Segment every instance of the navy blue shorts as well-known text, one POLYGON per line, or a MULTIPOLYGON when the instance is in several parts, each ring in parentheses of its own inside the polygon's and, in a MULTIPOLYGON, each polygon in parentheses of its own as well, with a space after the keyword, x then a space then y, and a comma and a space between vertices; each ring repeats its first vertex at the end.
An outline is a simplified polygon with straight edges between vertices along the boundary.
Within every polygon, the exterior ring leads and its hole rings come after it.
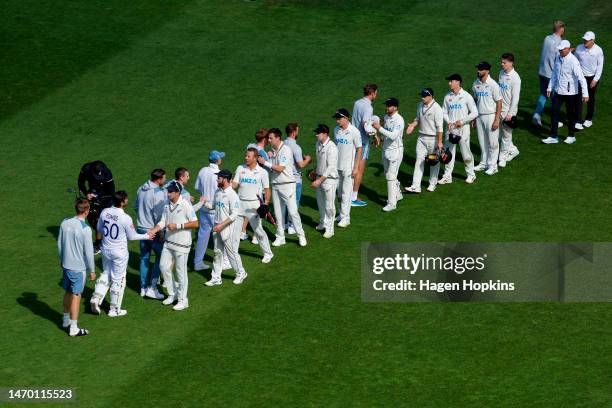
POLYGON ((84 289, 85 277, 85 271, 76 271, 70 270, 63 268, 62 286, 66 291, 71 293, 75 295, 81 295, 84 289))

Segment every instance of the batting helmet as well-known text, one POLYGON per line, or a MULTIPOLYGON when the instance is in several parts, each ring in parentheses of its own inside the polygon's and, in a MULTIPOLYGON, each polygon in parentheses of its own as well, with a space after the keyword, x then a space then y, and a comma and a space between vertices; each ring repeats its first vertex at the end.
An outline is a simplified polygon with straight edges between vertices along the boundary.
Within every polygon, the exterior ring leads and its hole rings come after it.
POLYGON ((451 153, 449 148, 447 147, 446 149, 442 150, 440 150, 438 155, 439 157, 439 159, 442 163, 447 164, 452 160, 452 153, 451 153))
POLYGON ((438 154, 434 152, 427 154, 425 162, 430 166, 434 166, 438 164, 439 162, 438 154))
POLYGON ((449 142, 453 144, 457 144, 460 142, 461 138, 461 129, 458 129, 454 128, 449 130, 448 135, 449 142))

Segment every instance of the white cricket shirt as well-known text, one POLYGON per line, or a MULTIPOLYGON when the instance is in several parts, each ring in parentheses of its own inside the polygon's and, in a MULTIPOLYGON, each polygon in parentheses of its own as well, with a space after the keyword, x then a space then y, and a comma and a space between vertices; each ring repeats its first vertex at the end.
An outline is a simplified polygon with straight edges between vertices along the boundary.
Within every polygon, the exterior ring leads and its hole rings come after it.
POLYGON ((499 86, 501 91, 502 101, 502 108, 501 115, 504 116, 508 115, 515 116, 517 115, 521 88, 521 81, 520 77, 516 71, 513 69, 508 72, 501 70, 499 74, 499 86))
POLYGON ((494 114, 496 111, 496 102, 502 99, 499 85, 497 83, 489 74, 484 83, 479 80, 481 79, 476 79, 473 84, 472 89, 478 112, 481 115, 494 114))
POLYGON ((98 221, 97 230, 103 235, 101 246, 103 250, 123 250, 127 251, 127 240, 141 240, 148 239, 147 234, 138 234, 136 231, 130 216, 126 214, 122 208, 111 207, 103 210, 98 221))
POLYGON ((343 171, 352 171, 355 161, 356 149, 362 146, 362 137, 357 128, 349 123, 347 129, 344 129, 337 125, 334 130, 334 135, 335 141, 338 151, 338 170, 343 171))
POLYGON ((433 136, 443 132, 443 112, 442 108, 433 98, 429 105, 426 105, 422 102, 418 103, 416 119, 419 125, 419 133, 424 135, 433 136))
POLYGON ((241 201, 259 201, 259 196, 264 189, 269 187, 269 179, 268 172, 257 164, 252 170, 245 164, 238 166, 234 174, 233 182, 235 182, 239 184, 238 196, 241 201))

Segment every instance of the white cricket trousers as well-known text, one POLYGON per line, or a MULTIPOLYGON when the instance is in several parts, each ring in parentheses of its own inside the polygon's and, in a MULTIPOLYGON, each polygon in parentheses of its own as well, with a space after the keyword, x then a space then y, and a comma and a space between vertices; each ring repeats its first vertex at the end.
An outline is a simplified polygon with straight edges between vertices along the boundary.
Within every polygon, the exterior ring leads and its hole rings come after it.
POLYGON ((338 170, 338 176, 339 174, 337 189, 339 199, 340 211, 340 219, 345 220, 350 222, 351 197, 353 190, 353 183, 352 170, 338 170))
POLYGON ((476 121, 478 138, 481 150, 481 162, 489 168, 497 168, 497 163, 499 155, 499 128, 496 130, 492 130, 491 127, 495 118, 495 114, 486 114, 482 115, 479 115, 476 121))
MULTIPOLYGON (((412 186, 414 188, 420 190, 424 170, 425 160, 428 154, 434 152, 437 146, 436 140, 437 140, 436 136, 426 135, 420 133, 416 143, 416 158, 413 177, 412 186)), ((439 163, 434 166, 430 166, 429 186, 436 186, 439 174, 440 165, 439 163)))
MULTIPOLYGON (((474 161, 470 146, 470 128, 468 123, 462 127, 462 136, 459 144, 461 155, 465 165, 465 171, 468 176, 475 176, 474 167, 474 161)), ((448 131, 446 135, 447 144, 452 155, 451 161, 446 166, 445 164, 444 178, 451 179, 456 158, 456 145, 449 142, 448 139, 448 131)))
POLYGON ((305 237, 300 217, 298 212, 296 200, 296 191, 295 182, 290 183, 280 184, 274 184, 272 187, 272 193, 274 213, 277 225, 276 237, 280 238, 284 238, 284 229, 285 221, 283 218, 283 204, 286 205, 289 217, 298 236, 299 237, 305 237))
POLYGON ((240 217, 231 224, 226 226, 220 233, 213 232, 214 254, 212 277, 213 280, 220 279, 223 268, 223 262, 224 254, 226 255, 232 268, 235 272, 237 276, 241 274, 245 273, 239 253, 238 253, 234 238, 236 230, 240 231, 240 229, 235 228, 234 224, 238 221, 242 222, 242 218, 240 217))
POLYGON ((397 178, 403 157, 403 149, 394 149, 384 150, 382 154, 383 164, 388 191, 388 198, 387 203, 392 206, 396 206, 400 193, 400 187, 397 178))
POLYGON ((512 139, 513 133, 513 129, 505 124, 502 117, 500 120, 501 126, 500 124, 501 132, 501 138, 500 155, 507 155, 511 151, 518 150, 514 144, 512 139))
POLYGON ((203 263, 206 251, 212 231, 214 224, 214 212, 211 212, 208 208, 203 207, 200 211, 200 218, 195 251, 194 258, 194 265, 197 265, 203 263))
MULTIPOLYGON (((257 209, 260 205, 259 199, 252 201, 241 201, 242 209, 246 218, 251 226, 258 241, 260 247, 264 255, 272 255, 269 240, 267 235, 263 228, 262 220, 257 213, 257 209)), ((240 227, 238 232, 234 231, 235 234, 238 235, 238 243, 241 232, 242 218, 240 218, 239 223, 237 219, 234 223, 240 227)))
POLYGON ((323 226, 326 231, 333 232, 334 230, 334 225, 336 209, 335 203, 336 197, 336 192, 338 184, 338 179, 327 179, 316 188, 316 195, 320 218, 318 223, 323 226))
POLYGON ((110 288, 110 307, 120 309, 122 304, 126 283, 126 274, 129 257, 129 252, 125 249, 102 249, 102 263, 103 271, 97 280, 91 301, 96 302, 100 305, 110 288))
POLYGON ((188 257, 189 253, 181 252, 171 249, 170 250, 165 244, 161 254, 160 263, 160 270, 164 280, 164 285, 169 296, 173 296, 180 302, 187 302, 188 285, 187 266, 188 257), (175 275, 173 272, 173 263, 175 268, 175 275))

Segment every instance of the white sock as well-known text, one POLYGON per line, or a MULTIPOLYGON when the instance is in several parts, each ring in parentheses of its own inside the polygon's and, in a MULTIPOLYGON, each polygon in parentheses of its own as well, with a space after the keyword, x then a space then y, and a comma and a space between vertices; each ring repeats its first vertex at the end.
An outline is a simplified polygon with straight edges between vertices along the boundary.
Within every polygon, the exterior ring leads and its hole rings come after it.
POLYGON ((357 191, 353 191, 351 195, 351 200, 353 201, 357 199, 358 193, 357 191))
POLYGON ((70 320, 70 332, 73 333, 77 332, 78 330, 77 324, 77 320, 70 320))
POLYGON ((69 325, 70 323, 70 318, 69 313, 63 313, 63 326, 65 327, 69 325))

